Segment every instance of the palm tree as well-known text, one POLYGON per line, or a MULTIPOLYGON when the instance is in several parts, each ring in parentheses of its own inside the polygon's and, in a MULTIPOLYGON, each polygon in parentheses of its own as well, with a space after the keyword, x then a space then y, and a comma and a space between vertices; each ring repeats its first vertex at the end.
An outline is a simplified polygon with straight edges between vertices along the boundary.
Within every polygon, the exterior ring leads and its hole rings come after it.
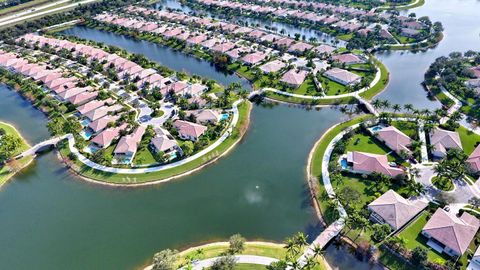
POLYGON ((372 101, 372 105, 375 109, 379 109, 382 105, 382 104, 381 100, 375 99, 376 100, 372 101))
POLYGON ((389 109, 391 105, 391 104, 388 100, 384 100, 381 102, 381 106, 385 109, 389 109))
POLYGON ((323 256, 325 253, 325 251, 318 245, 314 245, 312 249, 313 252, 315 257, 323 256))
POLYGON ((404 108, 407 112, 410 112, 414 110, 414 106, 411 104, 406 104, 405 103, 404 108))
POLYGON ((394 104, 392 107, 392 109, 395 114, 399 111, 401 110, 401 106, 398 104, 394 104))

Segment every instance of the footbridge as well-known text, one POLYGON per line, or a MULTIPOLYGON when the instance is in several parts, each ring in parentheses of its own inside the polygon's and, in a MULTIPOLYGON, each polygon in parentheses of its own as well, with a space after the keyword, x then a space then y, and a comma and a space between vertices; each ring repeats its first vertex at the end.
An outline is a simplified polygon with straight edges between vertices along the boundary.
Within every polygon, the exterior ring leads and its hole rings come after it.
POLYGON ((62 136, 56 137, 45 140, 39 143, 38 143, 29 149, 16 156, 15 159, 19 159, 28 156, 33 156, 40 152, 41 152, 51 147, 55 147, 57 143, 66 138, 67 138, 68 135, 64 135, 62 136))

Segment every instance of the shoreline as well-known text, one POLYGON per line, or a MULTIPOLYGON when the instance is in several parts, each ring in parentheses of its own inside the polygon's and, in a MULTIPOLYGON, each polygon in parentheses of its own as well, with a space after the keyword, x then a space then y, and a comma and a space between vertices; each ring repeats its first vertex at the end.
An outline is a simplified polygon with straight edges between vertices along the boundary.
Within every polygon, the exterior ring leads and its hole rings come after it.
MULTIPOLYGON (((34 159, 34 157, 24 157, 29 159, 26 163, 21 166, 16 172, 10 172, 4 179, 0 181, 0 189, 6 184, 16 175, 21 171, 26 168, 31 164, 33 163, 34 159)), ((0 124, 3 125, 10 127, 16 134, 13 135, 15 135, 19 137, 19 138, 22 142, 22 147, 26 147, 27 149, 31 147, 31 145, 22 135, 19 131, 13 124, 0 120, 0 124)), ((3 165, 6 166, 8 165, 3 165)))
POLYGON ((240 137, 222 153, 214 158, 204 163, 199 166, 185 172, 175 175, 174 175, 161 179, 139 183, 129 184, 124 184, 108 182, 94 179, 84 175, 69 165, 66 158, 58 151, 57 155, 64 165, 76 176, 87 182, 98 185, 113 187, 135 188, 156 185, 165 183, 186 176, 190 175, 199 171, 207 166, 211 165, 220 159, 228 154, 244 139, 245 135, 249 129, 250 123, 251 112, 253 107, 251 102, 248 101, 248 110, 243 127, 247 127, 243 130, 239 128, 240 137))

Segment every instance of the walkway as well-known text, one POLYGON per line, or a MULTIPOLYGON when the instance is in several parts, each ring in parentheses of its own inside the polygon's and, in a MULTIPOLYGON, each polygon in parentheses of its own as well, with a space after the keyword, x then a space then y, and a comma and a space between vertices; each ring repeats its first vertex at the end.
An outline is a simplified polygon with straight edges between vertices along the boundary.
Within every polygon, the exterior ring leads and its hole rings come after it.
POLYGON ((369 86, 363 88, 357 91, 349 93, 337 95, 332 95, 316 96, 306 95, 291 93, 272 88, 267 87, 257 91, 251 92, 250 96, 254 93, 256 94, 260 94, 263 92, 268 91, 276 93, 281 95, 298 98, 304 99, 315 100, 323 100, 343 98, 350 97, 358 97, 361 93, 365 92, 371 88, 379 82, 381 78, 381 72, 380 68, 377 67, 377 71, 375 76, 371 83, 370 82, 369 86))
POLYGON ((204 156, 208 153, 213 150, 226 140, 231 134, 234 128, 237 124, 239 119, 238 105, 244 100, 240 99, 233 103, 232 108, 233 118, 231 123, 227 130, 219 139, 209 146, 194 155, 184 159, 178 161, 173 163, 162 165, 154 167, 142 168, 119 168, 109 167, 95 163, 84 156, 79 151, 75 146, 75 140, 72 134, 65 135, 68 140, 69 146, 70 151, 76 155, 79 161, 88 166, 94 169, 109 173, 124 174, 141 174, 161 171, 181 166, 204 156))
MULTIPOLYGON (((249 264, 262 265, 267 266, 274 262, 278 261, 278 259, 273 258, 269 257, 252 255, 235 255, 236 263, 239 264, 249 264)), ((212 257, 214 258, 203 259, 205 260, 196 261, 192 264, 192 268, 188 268, 188 269, 199 270, 205 269, 211 267, 215 261, 222 257, 212 257)), ((153 268, 153 264, 143 269, 144 270, 150 270, 153 268)), ((183 270, 187 269, 186 265, 183 267, 178 269, 183 270)))
POLYGON ((379 113, 371 103, 358 95, 355 95, 355 96, 360 103, 364 105, 369 112, 376 116, 379 116, 379 113))
POLYGON ((422 143, 421 148, 421 163, 428 163, 428 151, 426 138, 426 134, 424 128, 424 123, 423 121, 419 121, 418 124, 419 124, 418 129, 419 135, 419 139, 421 142, 422 143))
POLYGON ((440 87, 441 92, 455 103, 447 110, 447 116, 444 117, 440 119, 440 124, 445 124, 449 118, 453 113, 457 111, 461 108, 462 104, 459 100, 446 90, 442 84, 440 87))
POLYGON ((54 146, 60 141, 68 137, 70 135, 65 135, 63 136, 57 137, 46 140, 39 143, 38 143, 22 153, 15 157, 15 159, 17 159, 28 156, 33 156, 40 150, 48 146, 54 146))

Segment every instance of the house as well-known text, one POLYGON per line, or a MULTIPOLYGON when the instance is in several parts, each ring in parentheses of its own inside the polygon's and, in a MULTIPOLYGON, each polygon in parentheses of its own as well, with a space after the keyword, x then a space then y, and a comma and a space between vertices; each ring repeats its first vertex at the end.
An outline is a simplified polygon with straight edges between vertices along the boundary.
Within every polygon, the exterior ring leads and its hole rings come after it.
POLYGON ((413 38, 417 36, 420 32, 419 30, 407 28, 401 28, 401 35, 406 37, 410 37, 413 38))
POLYGON ((480 270, 480 245, 476 250, 474 254, 470 260, 470 262, 467 267, 466 270, 480 270))
POLYGON ((401 228, 416 216, 429 205, 426 202, 418 200, 414 201, 408 200, 404 198, 393 190, 388 190, 388 191, 376 199, 368 205, 368 210, 371 212, 370 219, 375 222, 382 224, 388 224, 395 231, 401 228))
POLYGON ((480 79, 470 79, 465 82, 465 85, 470 88, 475 89, 480 87, 480 79))
POLYGON ((88 127, 92 130, 95 134, 100 132, 107 128, 110 123, 113 123, 117 121, 120 117, 118 116, 110 116, 108 115, 89 123, 88 127))
POLYGON ((212 48, 213 51, 221 53, 224 53, 234 48, 235 46, 235 44, 231 42, 223 42, 225 43, 221 43, 214 46, 212 48))
POLYGON ((289 47, 288 51, 294 53, 302 53, 313 48, 313 46, 309 44, 302 42, 299 42, 295 43, 289 47))
POLYGON ((259 63, 265 59, 267 55, 264 53, 259 52, 256 52, 245 55, 241 59, 246 65, 253 66, 259 63))
POLYGON ((308 71, 291 69, 284 74, 283 75, 280 80, 282 82, 292 87, 298 87, 304 82, 307 75, 308 75, 308 71))
POLYGON ((117 139, 120 134, 121 131, 126 129, 127 125, 128 124, 122 124, 121 126, 117 127, 108 128, 103 131, 94 137, 91 141, 92 144, 97 147, 102 148, 106 148, 110 146, 113 141, 113 140, 117 139))
POLYGON ((473 74, 476 78, 480 78, 480 66, 475 66, 477 67, 473 67, 469 69, 469 70, 473 72, 473 74))
POLYGON ((234 60, 238 59, 245 53, 249 52, 250 51, 246 48, 244 47, 240 47, 231 50, 225 53, 234 60))
POLYGON ((182 156, 182 151, 176 140, 167 135, 158 135, 153 138, 152 139, 150 143, 150 149, 151 149, 156 153, 162 153, 162 151, 165 155, 169 155, 171 157, 176 153, 177 153, 182 156))
POLYGON ((480 172, 480 145, 478 145, 475 149, 470 155, 466 161, 466 162, 469 166, 470 169, 472 173, 476 174, 480 172))
POLYGON ((283 62, 279 60, 273 60, 273 61, 266 63, 259 67, 260 70, 264 73, 272 73, 277 72, 283 68, 287 65, 283 62))
POLYGON ((350 53, 345 54, 335 55, 331 57, 333 61, 335 61, 341 64, 351 65, 354 64, 364 63, 365 61, 360 56, 350 53))
POLYGON ((197 141, 201 135, 202 135, 206 132, 207 128, 207 127, 202 125, 182 120, 177 120, 173 123, 173 127, 177 130, 180 137, 181 138, 185 140, 197 141))
POLYGON ((439 158, 442 158, 446 156, 448 150, 453 149, 463 149, 459 135, 457 132, 453 131, 444 130, 437 127, 433 129, 430 133, 430 144, 433 146, 432 155, 439 158))
POLYGON ((137 151, 137 149, 141 141, 146 129, 144 126, 138 126, 133 133, 125 136, 121 137, 114 151, 114 158, 121 163, 127 164, 132 161, 137 151))
POLYGON ((473 216, 465 212, 459 217, 454 214, 439 208, 430 218, 423 228, 421 234, 429 239, 427 244, 435 250, 439 252, 443 252, 453 257, 456 256, 462 256, 468 248, 480 226, 480 221, 473 216))
POLYGON ((384 127, 379 130, 373 132, 377 139, 385 143, 389 148, 393 150, 398 154, 404 153, 409 155, 413 152, 407 147, 412 144, 412 139, 399 130, 393 126, 387 126, 389 127, 384 127))
POLYGON ((77 110, 80 114, 84 115, 89 112, 102 106, 105 104, 103 101, 99 100, 93 100, 89 102, 78 107, 77 110))
POLYGON ((357 173, 366 174, 370 174, 374 172, 380 173, 390 177, 395 177, 405 175, 405 171, 398 167, 394 167, 389 164, 388 160, 386 155, 382 155, 362 152, 355 151, 347 153, 347 164, 351 166, 353 172, 357 173))
POLYGON ((94 91, 92 92, 84 92, 74 96, 68 99, 68 101, 74 105, 79 106, 83 105, 87 103, 96 99, 98 95, 98 92, 94 91))
POLYGON ((181 94, 181 95, 185 94, 185 91, 188 87, 189 86, 187 82, 182 81, 178 81, 171 84, 167 85, 160 90, 163 95, 166 95, 172 92, 175 94, 181 94))
POLYGON ((203 125, 212 124, 217 124, 222 118, 222 116, 218 111, 210 109, 199 109, 201 110, 197 110, 185 111, 187 118, 192 117, 194 118, 196 123, 203 124, 203 125))
POLYGON ((93 89, 90 87, 76 87, 67 90, 62 93, 59 94, 59 95, 63 100, 67 100, 70 98, 85 92, 90 91, 93 89))
POLYGON ((318 46, 314 48, 312 49, 319 54, 331 54, 337 48, 327 45, 323 44, 318 46))
POLYGON ((327 77, 327 78, 339 83, 343 85, 353 85, 357 84, 361 82, 362 77, 356 74, 343 69, 337 68, 333 68, 323 73, 323 76, 327 77))

